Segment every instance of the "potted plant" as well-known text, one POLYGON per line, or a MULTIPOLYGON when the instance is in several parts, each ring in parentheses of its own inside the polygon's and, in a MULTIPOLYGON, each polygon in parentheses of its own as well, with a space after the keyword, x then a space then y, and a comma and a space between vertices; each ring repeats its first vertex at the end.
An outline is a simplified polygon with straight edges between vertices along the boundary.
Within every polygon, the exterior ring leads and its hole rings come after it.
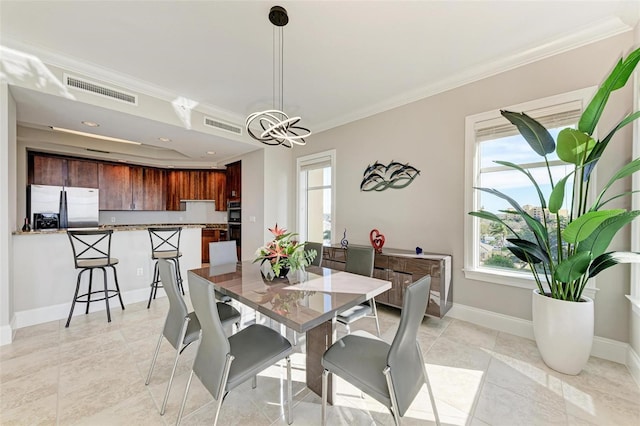
POLYGON ((502 161, 495 162, 525 174, 537 192, 544 213, 540 220, 527 213, 516 200, 502 192, 489 188, 474 188, 480 191, 499 197, 508 202, 512 208, 508 213, 519 215, 530 231, 527 237, 515 231, 498 215, 485 211, 475 211, 468 214, 506 226, 509 232, 508 248, 511 253, 529 266, 537 287, 534 291, 532 306, 534 333, 538 347, 546 364, 556 370, 569 374, 578 374, 588 361, 593 339, 593 301, 582 295, 588 280, 604 270, 619 263, 640 262, 640 253, 606 251, 616 233, 640 214, 639 210, 608 209, 606 204, 617 198, 630 195, 632 190, 612 195, 612 185, 620 179, 626 178, 640 170, 640 158, 634 159, 614 173, 602 188, 597 188, 597 196, 593 199, 589 197, 594 169, 616 132, 639 117, 640 111, 629 114, 601 139, 595 141, 593 134, 611 92, 625 86, 640 59, 640 48, 619 61, 581 115, 577 129, 565 128, 558 134, 556 142, 547 129, 537 121, 523 113, 501 111, 501 115, 514 124, 532 149, 545 160, 552 188, 548 201, 530 172, 513 163, 502 161), (573 166, 571 173, 554 183, 546 156, 555 151, 559 159, 573 166), (571 195, 569 216, 566 221, 561 220, 559 211, 567 195, 571 195), (573 186, 566 184, 573 177, 573 186), (556 220, 549 220, 552 214, 556 220))
POLYGON ((268 261, 275 277, 284 278, 290 271, 294 271, 300 269, 305 269, 311 262, 317 254, 315 250, 310 250, 306 251, 304 248, 306 243, 301 243, 294 239, 297 233, 287 233, 286 229, 280 228, 276 224, 274 228, 269 228, 269 231, 273 234, 274 238, 256 251, 256 256, 254 263, 260 261, 262 264, 268 261))

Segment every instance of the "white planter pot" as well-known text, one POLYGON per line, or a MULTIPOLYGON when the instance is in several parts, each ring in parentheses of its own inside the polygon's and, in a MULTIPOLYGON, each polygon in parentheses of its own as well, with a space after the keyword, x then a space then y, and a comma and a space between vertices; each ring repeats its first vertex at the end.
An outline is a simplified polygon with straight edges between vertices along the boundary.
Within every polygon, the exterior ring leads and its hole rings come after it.
POLYGON ((545 363, 551 368, 564 374, 575 375, 579 374, 587 363, 589 358, 592 346, 594 333, 594 307, 593 300, 583 295, 581 302, 572 302, 555 299, 541 295, 537 289, 533 291, 532 308, 534 335, 539 350, 545 363))

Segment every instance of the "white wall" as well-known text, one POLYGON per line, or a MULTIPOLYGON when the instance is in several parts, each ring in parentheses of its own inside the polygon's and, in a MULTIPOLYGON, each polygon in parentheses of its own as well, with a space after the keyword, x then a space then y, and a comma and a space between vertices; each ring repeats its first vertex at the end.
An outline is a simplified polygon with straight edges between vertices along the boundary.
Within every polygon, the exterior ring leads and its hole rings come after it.
MULTIPOLYGON (((311 136, 305 147, 295 149, 295 157, 331 149, 337 150, 336 200, 337 206, 337 231, 347 230, 347 239, 353 244, 369 244, 369 232, 375 227, 387 237, 385 247, 411 249, 420 246, 426 251, 453 255, 453 299, 457 303, 527 320, 531 320, 531 294, 528 290, 466 279, 463 272, 464 175, 464 125, 466 116, 536 99, 600 84, 620 56, 629 52, 633 42, 633 34, 627 33, 475 82, 371 117, 311 136), (406 162, 421 170, 420 176, 408 187, 398 190, 389 189, 382 192, 360 192, 359 187, 366 165, 379 161, 386 164, 392 160, 406 162)), ((596 300, 596 335, 625 342, 629 339, 629 308, 624 296, 629 287, 629 266, 623 265, 604 272, 598 281, 599 290, 596 300)), ((599 166, 598 184, 609 177, 611 169, 631 160, 631 131, 624 128, 610 145, 599 166)), ((601 122, 601 131, 606 131, 631 109, 631 87, 613 94, 601 122)), ((629 229, 613 243, 612 249, 629 249, 629 229)), ((629 200, 621 200, 619 204, 629 208, 629 200)), ((629 181, 619 184, 629 188, 629 181)))
POLYGON ((12 233, 15 229, 16 215, 15 203, 16 195, 16 105, 5 82, 0 82, 0 345, 11 342, 13 335, 12 324, 14 317, 13 288, 12 284, 14 277, 12 242, 12 233))

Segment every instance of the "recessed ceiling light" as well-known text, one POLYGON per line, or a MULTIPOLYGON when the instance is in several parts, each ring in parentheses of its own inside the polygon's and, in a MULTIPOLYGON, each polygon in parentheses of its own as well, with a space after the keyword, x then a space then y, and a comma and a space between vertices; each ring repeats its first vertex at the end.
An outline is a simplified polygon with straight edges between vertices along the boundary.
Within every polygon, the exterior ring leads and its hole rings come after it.
POLYGON ((169 165, 168 168, 174 168, 174 166, 173 165, 169 165))
POLYGON ((157 139, 163 142, 171 142, 171 139, 166 137, 160 137, 157 139))
POLYGON ((92 127, 99 127, 100 125, 98 123, 90 121, 82 121, 81 123, 87 126, 92 127))
POLYGON ((122 159, 118 159, 118 161, 123 163, 127 163, 127 160, 122 159))
POLYGON ((206 154, 211 155, 215 155, 215 151, 207 151, 206 154))
POLYGON ((140 142, 132 141, 116 138, 89 133, 62 128, 54 127, 52 125, 51 129, 55 131, 68 133, 87 137, 115 142, 117 142, 138 145, 143 145, 140 142))

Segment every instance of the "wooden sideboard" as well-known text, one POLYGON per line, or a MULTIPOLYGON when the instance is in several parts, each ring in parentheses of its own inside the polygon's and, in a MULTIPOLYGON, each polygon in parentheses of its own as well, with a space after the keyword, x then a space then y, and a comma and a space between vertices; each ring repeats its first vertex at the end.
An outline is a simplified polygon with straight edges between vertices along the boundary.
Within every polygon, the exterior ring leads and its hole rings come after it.
MULTIPOLYGON (((376 297, 376 302, 387 305, 402 308, 405 289, 412 283, 427 275, 431 275, 431 282, 430 297, 425 314, 442 318, 452 305, 451 264, 452 259, 450 255, 426 253, 419 255, 407 250, 384 249, 382 253, 375 255, 374 277, 390 281, 393 287, 386 292, 376 297)), ((347 254, 346 250, 340 247, 331 247, 325 246, 323 250, 323 261, 322 266, 344 271, 347 254)))

